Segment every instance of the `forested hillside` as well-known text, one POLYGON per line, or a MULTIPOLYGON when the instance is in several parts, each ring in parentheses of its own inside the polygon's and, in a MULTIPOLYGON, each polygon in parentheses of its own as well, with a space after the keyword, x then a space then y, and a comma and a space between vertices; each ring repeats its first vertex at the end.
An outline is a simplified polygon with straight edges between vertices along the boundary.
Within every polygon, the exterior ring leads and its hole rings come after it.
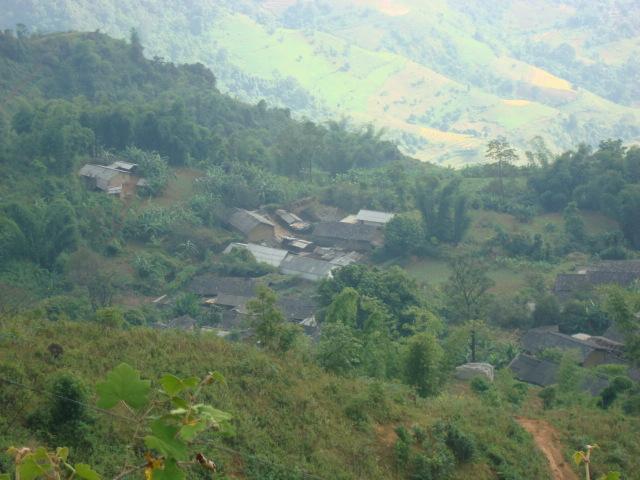
MULTIPOLYGON (((0 447, 18 447, 0 455, 0 472, 32 468, 37 459, 68 478, 142 478, 169 479, 212 478, 232 478, 540 479, 550 476, 544 457, 522 425, 541 424, 552 430, 557 457, 566 462, 576 450, 598 443, 592 466, 595 475, 617 470, 628 476, 638 469, 640 325, 636 270, 640 238, 640 148, 617 140, 601 140, 596 147, 580 145, 555 156, 541 137, 521 156, 505 138, 487 139, 485 164, 454 171, 410 158, 373 128, 357 128, 342 122, 317 123, 295 119, 288 109, 240 102, 218 91, 216 73, 199 64, 179 65, 148 56, 135 30, 125 42, 98 32, 33 34, 21 29, 0 34, 0 447), (374 240, 346 238, 348 247, 321 247, 317 255, 346 254, 320 278, 289 274, 267 255, 280 254, 294 229, 275 220, 289 209, 303 215, 292 223, 376 233, 374 240), (548 348, 534 351, 521 340, 531 328, 574 343, 573 333, 596 339, 613 329, 627 345, 612 361, 590 366, 570 349, 548 348), (603 282, 561 298, 550 288, 557 274, 590 264, 631 268, 615 288, 603 282), (88 167, 122 174, 135 167, 135 191, 114 190, 80 174, 88 167), (532 354, 553 372, 548 382, 520 382, 511 367, 516 359, 532 354), (239 212, 267 229, 270 237, 261 245, 231 219, 239 212), (462 380, 455 368, 468 362, 489 362, 492 373, 462 380), (383 227, 349 221, 362 212, 386 217, 383 227), (230 246, 251 244, 267 257, 230 246)), ((297 245, 320 240, 301 226, 297 245)), ((328 263, 312 256, 284 251, 286 258, 328 263)), ((617 272, 604 269, 605 280, 617 272)))
POLYGON ((18 22, 35 31, 100 30, 121 38, 128 37, 131 27, 139 31, 151 55, 176 61, 201 62, 217 71, 222 90, 253 102, 264 99, 315 119, 350 117, 357 123, 372 123, 378 128, 384 127, 406 152, 418 158, 458 165, 480 161, 487 139, 500 135, 508 136, 516 146, 526 151, 532 138, 541 135, 555 152, 584 142, 594 146, 603 138, 613 137, 636 142, 640 134, 639 94, 636 79, 640 74, 637 2, 546 0, 511 2, 507 5, 483 2, 388 0, 239 1, 209 2, 198 0, 178 5, 162 0, 147 2, 112 1, 91 3, 68 0, 53 3, 31 0, 7 3, 1 26, 13 29, 18 22))

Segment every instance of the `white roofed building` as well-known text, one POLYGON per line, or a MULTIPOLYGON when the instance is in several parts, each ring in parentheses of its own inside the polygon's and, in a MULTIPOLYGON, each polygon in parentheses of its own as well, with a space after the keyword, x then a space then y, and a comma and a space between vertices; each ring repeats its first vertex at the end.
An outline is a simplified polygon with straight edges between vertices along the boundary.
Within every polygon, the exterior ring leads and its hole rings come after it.
POLYGON ((256 244, 248 243, 249 244, 239 243, 231 243, 222 253, 227 254, 237 248, 247 250, 255 257, 256 261, 270 265, 277 268, 281 265, 283 261, 288 254, 286 250, 272 248, 256 244))
POLYGON ((393 213, 369 210, 360 210, 356 216, 356 219, 358 223, 377 226, 383 226, 387 223, 393 218, 395 214, 393 213))

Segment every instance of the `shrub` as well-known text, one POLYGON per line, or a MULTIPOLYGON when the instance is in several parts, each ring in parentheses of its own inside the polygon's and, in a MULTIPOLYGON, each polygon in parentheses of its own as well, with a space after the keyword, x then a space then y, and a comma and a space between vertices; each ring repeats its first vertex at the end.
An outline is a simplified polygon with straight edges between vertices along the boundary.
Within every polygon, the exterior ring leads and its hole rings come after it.
POLYGON ((196 317, 200 314, 199 297, 192 293, 184 293, 176 299, 174 310, 174 314, 177 316, 188 315, 192 317, 196 317))
POLYGON ((491 388, 491 384, 488 381, 484 376, 477 376, 472 379, 470 385, 472 390, 477 393, 480 394, 487 392, 491 388))
POLYGON ((444 480, 450 477, 455 468, 455 460, 452 453, 448 449, 441 445, 437 445, 433 452, 429 455, 419 453, 414 455, 411 461, 411 471, 409 478, 413 480, 444 480))
POLYGON ((557 394, 556 387, 550 386, 541 390, 537 395, 542 399, 543 403, 543 409, 549 409, 553 407, 556 401, 557 394))
POLYGON ((95 317, 97 322, 105 327, 110 328, 121 328, 124 323, 124 316, 121 310, 113 307, 99 309, 96 313, 95 317))
POLYGON ((448 423, 445 428, 445 443, 451 450, 456 459, 460 463, 465 463, 471 461, 476 451, 476 446, 474 440, 468 435, 464 433, 454 424, 448 423))
POLYGON ((58 295, 45 300, 40 304, 44 310, 47 319, 52 321, 67 320, 78 320, 88 317, 91 311, 91 307, 86 299, 80 296, 76 296, 58 295))
POLYGON ((345 414, 348 418, 354 422, 359 425, 363 425, 369 423, 369 417, 367 411, 368 403, 366 398, 356 397, 349 402, 345 408, 345 414))
POLYGON ((397 467, 401 469, 405 469, 407 467, 409 460, 411 444, 402 438, 399 438, 396 442, 394 446, 394 455, 397 467))

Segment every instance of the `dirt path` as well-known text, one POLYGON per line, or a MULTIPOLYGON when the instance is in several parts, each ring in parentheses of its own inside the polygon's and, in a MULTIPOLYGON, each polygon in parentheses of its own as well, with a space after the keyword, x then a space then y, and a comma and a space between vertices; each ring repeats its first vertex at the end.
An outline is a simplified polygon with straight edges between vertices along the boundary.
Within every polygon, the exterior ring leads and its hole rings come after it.
POLYGON ((558 442, 558 435, 555 429, 545 421, 525 418, 517 418, 518 423, 533 436, 536 444, 546 457, 554 480, 580 480, 576 474, 565 460, 558 442))

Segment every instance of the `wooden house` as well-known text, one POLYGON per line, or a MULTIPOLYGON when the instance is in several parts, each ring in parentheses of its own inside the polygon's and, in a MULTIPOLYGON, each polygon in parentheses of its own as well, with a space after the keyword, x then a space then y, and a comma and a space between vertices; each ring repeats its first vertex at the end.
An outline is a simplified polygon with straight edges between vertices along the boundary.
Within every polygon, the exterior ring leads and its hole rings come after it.
POLYGON ((268 219, 262 215, 254 212, 238 208, 235 208, 230 215, 228 222, 233 228, 244 235, 249 241, 254 243, 271 240, 275 237, 275 225, 268 219))

